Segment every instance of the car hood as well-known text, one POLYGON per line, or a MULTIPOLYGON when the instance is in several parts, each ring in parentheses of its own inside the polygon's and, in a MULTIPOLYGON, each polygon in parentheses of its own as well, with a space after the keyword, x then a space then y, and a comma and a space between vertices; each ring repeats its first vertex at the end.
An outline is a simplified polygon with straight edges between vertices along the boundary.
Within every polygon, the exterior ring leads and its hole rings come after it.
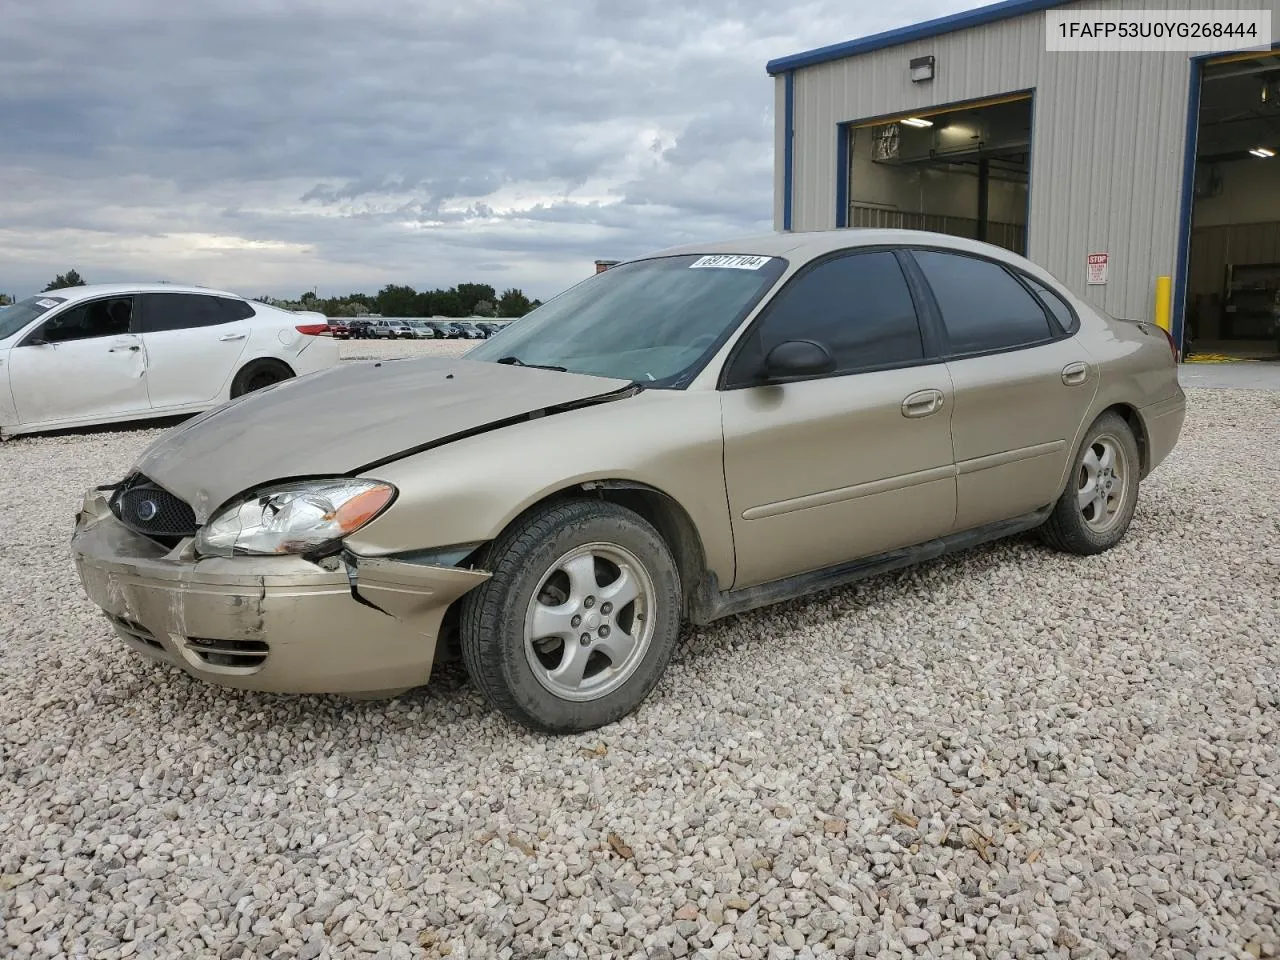
POLYGON ((628 381, 455 358, 426 358, 345 364, 301 378, 289 380, 222 405, 167 432, 143 453, 135 470, 190 503, 200 524, 231 498, 265 484, 292 479, 353 474, 430 447, 495 426, 567 407, 625 397, 633 387, 628 381))

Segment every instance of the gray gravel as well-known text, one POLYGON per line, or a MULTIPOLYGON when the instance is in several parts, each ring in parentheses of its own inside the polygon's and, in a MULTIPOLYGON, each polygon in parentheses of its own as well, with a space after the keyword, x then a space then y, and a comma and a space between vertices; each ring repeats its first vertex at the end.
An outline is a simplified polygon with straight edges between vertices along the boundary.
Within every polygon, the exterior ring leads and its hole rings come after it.
POLYGON ((1090 560, 1055 555, 1022 538, 694 632, 656 692, 637 714, 595 735, 549 740, 510 726, 485 707, 456 669, 390 704, 229 693, 130 657, 80 593, 65 545, 81 489, 120 476, 151 430, 20 440, 0 445, 0 472, 10 499, 0 517, 0 677, 0 955, 114 957, 773 957, 870 956, 1214 958, 1275 956, 1280 950, 1280 599, 1280 395, 1198 390, 1181 447, 1145 486, 1132 534, 1114 553, 1090 560))

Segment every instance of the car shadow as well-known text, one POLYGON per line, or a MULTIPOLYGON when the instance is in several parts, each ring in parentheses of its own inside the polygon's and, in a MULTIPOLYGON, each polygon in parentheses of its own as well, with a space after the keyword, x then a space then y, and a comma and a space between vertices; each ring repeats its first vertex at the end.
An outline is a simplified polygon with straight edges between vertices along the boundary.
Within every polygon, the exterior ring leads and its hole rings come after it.
POLYGON ((47 438, 86 436, 105 434, 137 433, 149 430, 168 429, 192 418, 198 414, 184 414, 122 422, 115 422, 91 426, 48 430, 4 438, 6 443, 47 438))

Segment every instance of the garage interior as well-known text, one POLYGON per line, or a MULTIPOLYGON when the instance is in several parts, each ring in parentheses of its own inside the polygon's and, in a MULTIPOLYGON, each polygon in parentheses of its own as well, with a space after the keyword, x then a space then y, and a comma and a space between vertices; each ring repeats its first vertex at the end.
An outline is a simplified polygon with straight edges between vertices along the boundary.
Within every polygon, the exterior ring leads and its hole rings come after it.
POLYGON ((1262 53, 1234 55, 1203 65, 1192 209, 1186 315, 1192 340, 1189 358, 1219 356, 1280 360, 1280 343, 1271 331, 1273 312, 1280 312, 1280 49, 1262 53))
POLYGON ((1029 93, 983 103, 933 110, 914 115, 849 124, 846 131, 848 156, 847 225, 853 227, 880 227, 928 230, 992 243, 1021 254, 1025 253, 1033 103, 1029 93))

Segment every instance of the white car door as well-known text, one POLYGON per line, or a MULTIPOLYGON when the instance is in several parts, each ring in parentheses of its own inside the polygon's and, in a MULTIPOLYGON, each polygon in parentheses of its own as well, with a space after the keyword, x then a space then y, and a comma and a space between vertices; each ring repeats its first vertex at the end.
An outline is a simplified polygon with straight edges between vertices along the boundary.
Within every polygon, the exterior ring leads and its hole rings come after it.
POLYGON ((236 370, 251 331, 246 318, 252 315, 252 308, 236 299, 202 294, 158 292, 141 295, 141 330, 147 356, 150 405, 156 411, 205 404, 218 398, 236 370))
POLYGON ((8 354, 9 378, 18 420, 22 426, 145 413, 149 408, 146 379, 146 357, 134 321, 135 296, 114 296, 78 303, 54 314, 24 337, 8 354))

